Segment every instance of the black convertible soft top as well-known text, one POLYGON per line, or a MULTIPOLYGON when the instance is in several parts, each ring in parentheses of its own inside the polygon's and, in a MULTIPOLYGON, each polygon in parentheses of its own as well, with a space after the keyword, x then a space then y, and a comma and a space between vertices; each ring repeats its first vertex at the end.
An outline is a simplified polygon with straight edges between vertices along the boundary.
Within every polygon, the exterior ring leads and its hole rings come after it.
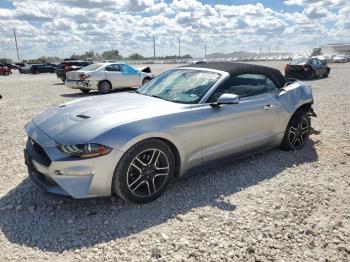
POLYGON ((278 88, 284 87, 286 83, 285 77, 281 73, 279 70, 272 68, 258 65, 242 63, 220 62, 210 62, 212 63, 194 64, 185 67, 204 68, 213 69, 228 72, 232 76, 244 74, 257 74, 264 75, 269 78, 275 83, 278 88))

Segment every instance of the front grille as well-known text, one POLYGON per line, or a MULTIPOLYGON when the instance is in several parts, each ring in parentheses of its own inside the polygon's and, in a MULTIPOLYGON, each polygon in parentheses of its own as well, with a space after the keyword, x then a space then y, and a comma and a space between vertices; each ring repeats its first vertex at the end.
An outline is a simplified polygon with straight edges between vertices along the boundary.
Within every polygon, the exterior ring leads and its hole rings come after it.
POLYGON ((49 166, 51 164, 51 160, 43 148, 36 142, 32 139, 30 138, 32 144, 34 149, 43 159, 43 164, 47 166, 49 166))

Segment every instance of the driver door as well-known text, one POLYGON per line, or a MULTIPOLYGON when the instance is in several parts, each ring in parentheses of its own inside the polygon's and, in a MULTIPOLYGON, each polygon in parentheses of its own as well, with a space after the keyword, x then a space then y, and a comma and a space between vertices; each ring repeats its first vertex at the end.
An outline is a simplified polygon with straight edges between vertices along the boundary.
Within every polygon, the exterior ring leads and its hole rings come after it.
POLYGON ((283 109, 279 102, 275 99, 273 94, 278 91, 272 81, 261 75, 244 74, 239 76, 231 77, 228 82, 219 87, 212 95, 208 102, 212 102, 216 101, 218 97, 224 93, 229 93, 241 96, 239 104, 225 105, 214 107, 209 103, 203 104, 202 112, 203 130, 202 151, 203 163, 234 154, 242 152, 268 144, 276 143, 276 138, 281 128, 279 119, 283 119, 283 109))
POLYGON ((122 87, 123 87, 123 83, 122 74, 120 70, 120 68, 118 64, 112 64, 105 67, 105 73, 106 77, 111 83, 113 88, 122 87))

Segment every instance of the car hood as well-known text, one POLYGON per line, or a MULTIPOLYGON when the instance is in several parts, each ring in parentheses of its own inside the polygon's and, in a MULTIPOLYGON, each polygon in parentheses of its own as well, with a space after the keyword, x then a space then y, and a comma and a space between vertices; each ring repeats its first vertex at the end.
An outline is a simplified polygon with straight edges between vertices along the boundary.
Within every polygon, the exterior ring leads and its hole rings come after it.
POLYGON ((91 97, 86 99, 72 101, 53 108, 42 113, 33 118, 33 122, 38 128, 60 144, 74 144, 90 142, 94 142, 93 140, 110 129, 127 123, 140 120, 173 113, 185 109, 188 105, 179 104, 152 97, 130 92, 131 93, 123 93, 91 97))

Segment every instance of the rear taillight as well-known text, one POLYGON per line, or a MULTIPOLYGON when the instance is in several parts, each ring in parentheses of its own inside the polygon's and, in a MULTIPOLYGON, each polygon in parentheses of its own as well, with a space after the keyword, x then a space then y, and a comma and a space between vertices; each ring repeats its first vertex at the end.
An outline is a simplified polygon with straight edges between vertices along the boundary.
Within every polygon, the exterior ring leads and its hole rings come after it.
POLYGON ((72 67, 67 65, 64 66, 64 71, 67 72, 72 70, 72 67))
POLYGON ((288 64, 284 66, 286 67, 283 69, 288 70, 289 65, 288 64))
POLYGON ((83 73, 79 75, 80 80, 85 80, 91 76, 88 75, 83 73))

